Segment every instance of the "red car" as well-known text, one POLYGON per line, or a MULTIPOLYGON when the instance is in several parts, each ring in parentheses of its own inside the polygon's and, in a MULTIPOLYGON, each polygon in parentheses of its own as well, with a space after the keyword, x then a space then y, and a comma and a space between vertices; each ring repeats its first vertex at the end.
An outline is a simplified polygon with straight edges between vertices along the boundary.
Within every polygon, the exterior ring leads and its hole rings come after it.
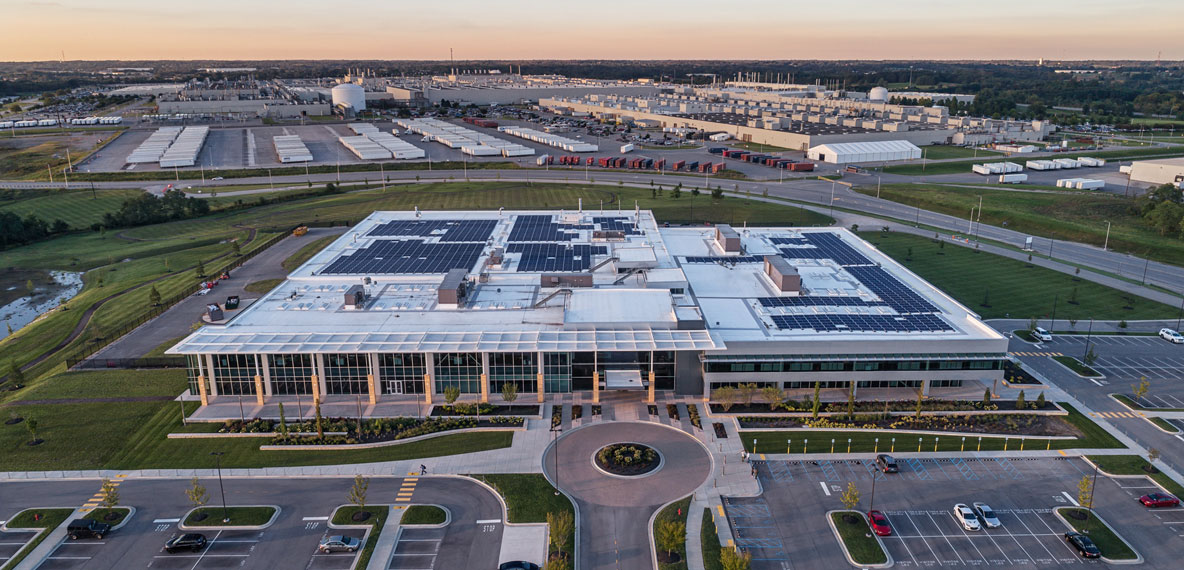
POLYGON ((1139 497, 1139 502, 1145 506, 1154 508, 1161 507, 1172 507, 1179 506, 1180 502, 1176 497, 1167 494, 1159 493, 1153 493, 1139 497))
POLYGON ((881 536, 890 536, 892 533, 892 529, 888 520, 879 510, 872 510, 868 512, 868 516, 872 528, 876 535, 881 536))

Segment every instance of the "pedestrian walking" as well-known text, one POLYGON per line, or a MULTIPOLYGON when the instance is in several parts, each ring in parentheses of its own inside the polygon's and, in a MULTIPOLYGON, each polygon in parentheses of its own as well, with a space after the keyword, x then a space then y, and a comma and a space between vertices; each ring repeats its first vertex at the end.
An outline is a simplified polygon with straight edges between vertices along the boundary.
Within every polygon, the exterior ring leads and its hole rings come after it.
POLYGON ((427 471, 426 465, 422 464, 421 465, 421 470, 420 475, 426 475, 426 469, 427 471))

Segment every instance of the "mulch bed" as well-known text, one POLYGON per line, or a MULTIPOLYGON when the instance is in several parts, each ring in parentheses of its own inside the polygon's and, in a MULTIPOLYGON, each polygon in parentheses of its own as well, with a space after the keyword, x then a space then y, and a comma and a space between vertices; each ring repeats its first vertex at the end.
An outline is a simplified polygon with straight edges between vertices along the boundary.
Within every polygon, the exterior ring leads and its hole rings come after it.
MULTIPOLYGON (((811 413, 809 406, 787 409, 781 406, 772 411, 767 403, 754 403, 750 405, 734 404, 726 412, 719 403, 709 403, 710 409, 715 414, 753 415, 797 413, 811 413)), ((963 401, 960 405, 954 406, 952 400, 926 400, 922 411, 985 411, 975 406, 978 402, 963 401)), ((880 402, 856 402, 854 414, 883 413, 885 401, 880 402)), ((915 399, 888 400, 890 411, 912 413, 915 409, 915 399)), ((832 402, 822 402, 819 414, 836 413, 847 414, 846 402, 832 402)), ((1026 410, 1056 410, 1053 401, 1046 401, 1043 407, 1037 407, 1036 397, 1031 397, 1026 400, 1026 410)), ((998 407, 997 412, 1003 413, 1015 410, 1015 400, 991 400, 992 404, 998 407)))
POLYGON ((727 433, 725 428, 723 424, 719 422, 715 422, 712 424, 717 438, 728 438, 727 433))
MULTIPOLYGON (((1082 435, 1074 426, 1058 416, 1038 416, 975 415, 971 416, 952 416, 958 425, 952 426, 942 423, 921 423, 914 425, 891 427, 892 422, 906 418, 899 416, 890 419, 860 420, 845 422, 841 425, 821 427, 818 429, 854 428, 905 429, 978 433, 986 435, 1041 436, 1068 436, 1081 437, 1082 435), (1015 419, 1015 428, 1006 421, 1009 417, 1015 419)), ((774 428, 789 429, 806 427, 804 420, 809 418, 737 418, 741 429, 756 428, 774 428)), ((831 418, 833 422, 843 418, 831 418)), ((922 416, 927 419, 935 416, 922 416)))
MULTIPOLYGON (((526 416, 531 415, 536 416, 540 414, 540 407, 537 405, 496 405, 490 410, 483 409, 480 414, 483 416, 495 416, 499 415, 514 416, 526 416)), ((438 405, 433 408, 431 416, 474 416, 474 413, 461 413, 452 409, 450 405, 438 405)))
MULTIPOLYGON (((624 465, 613 463, 606 463, 601 461, 598 452, 594 457, 598 467, 611 474, 623 476, 636 476, 651 472, 658 467, 661 461, 660 457, 656 456, 652 461, 642 461, 628 465, 624 465)), ((606 447, 618 447, 626 445, 632 447, 644 450, 653 448, 640 444, 614 444, 606 447)))

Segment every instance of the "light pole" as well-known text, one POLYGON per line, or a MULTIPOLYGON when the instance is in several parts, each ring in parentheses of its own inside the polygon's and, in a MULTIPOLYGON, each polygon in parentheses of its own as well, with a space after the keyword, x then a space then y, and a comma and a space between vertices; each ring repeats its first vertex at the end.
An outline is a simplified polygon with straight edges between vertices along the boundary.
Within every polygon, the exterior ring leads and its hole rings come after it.
POLYGON ((226 504, 225 495, 220 465, 220 458, 225 453, 220 451, 210 452, 216 459, 217 473, 218 477, 224 515, 222 522, 227 524, 230 520, 226 504))
POLYGON ((1103 251, 1108 251, 1108 239, 1110 231, 1111 225, 1111 221, 1106 221, 1107 225, 1107 228, 1104 242, 1103 251))
POLYGON ((554 434, 553 439, 554 470, 555 476, 555 488, 554 495, 558 496, 560 494, 559 485, 559 478, 558 467, 559 463, 558 458, 558 439, 559 435, 562 431, 562 427, 558 425, 551 427, 550 431, 554 434))
POLYGON ((1090 521, 1091 523, 1093 518, 1092 507, 1094 496, 1094 490, 1096 486, 1096 482, 1098 471, 1098 465, 1096 462, 1093 467, 1095 467, 1090 490, 1090 500, 1087 509, 1087 520, 1086 527, 1084 530, 1085 534, 1089 534, 1090 521))

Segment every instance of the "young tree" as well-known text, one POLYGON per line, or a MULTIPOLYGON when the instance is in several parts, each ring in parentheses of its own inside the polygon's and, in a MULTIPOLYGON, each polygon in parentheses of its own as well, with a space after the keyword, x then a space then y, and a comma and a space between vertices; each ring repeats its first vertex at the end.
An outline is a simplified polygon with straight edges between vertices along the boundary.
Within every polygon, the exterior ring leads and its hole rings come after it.
POLYGON ((747 406, 751 406, 753 399, 756 397, 760 390, 758 386, 754 383, 741 384, 739 388, 740 392, 740 396, 746 407, 747 406))
POLYGON ((1028 326, 1028 331, 1034 331, 1038 327, 1038 323, 1037 318, 1034 316, 1030 318, 1028 326))
POLYGON ((288 435, 288 430, 283 402, 279 402, 279 423, 277 427, 277 430, 281 435, 286 436, 288 435))
POLYGON ((1077 497, 1079 505, 1086 508, 1092 508, 1093 492, 1093 488, 1090 476, 1084 475, 1077 485, 1078 493, 1077 497))
POLYGON ((1040 392, 1036 401, 1036 409, 1043 409, 1045 405, 1046 401, 1044 393, 1040 392))
POLYGON ((551 545, 554 550, 560 553, 565 553, 569 545, 570 536, 572 532, 574 522, 572 513, 568 511, 561 511, 557 512, 547 512, 546 519, 549 528, 551 545))
POLYGON ((361 510, 365 510, 368 487, 369 483, 369 479, 359 474, 355 476, 353 484, 347 495, 347 500, 352 504, 356 506, 361 510))
POLYGON ((915 417, 918 418, 922 417, 923 401, 924 395, 922 391, 918 391, 917 396, 915 407, 915 417))
POLYGON ((507 382, 503 384, 501 392, 501 397, 507 404, 511 404, 518 398, 518 385, 512 382, 507 382))
POLYGON ((110 515, 112 511, 119 503, 119 498, 118 487, 110 478, 103 478, 102 480, 100 493, 101 497, 100 502, 101 506, 107 511, 107 515, 110 515))
POLYGON ((37 419, 33 417, 27 417, 24 422, 26 427, 30 434, 31 438, 31 443, 35 443, 40 441, 38 437, 38 431, 39 423, 37 419))
POLYGON ((197 262, 195 269, 195 275, 199 278, 205 278, 205 270, 203 262, 199 259, 197 262))
POLYGON ((711 191, 711 198, 714 200, 720 200, 724 198, 723 194, 722 189, 717 186, 716 188, 711 191))
POLYGON ((209 495, 206 488, 200 484, 198 477, 192 477, 190 487, 185 492, 186 497, 195 508, 199 508, 206 504, 209 500, 209 495))
POLYGON ((1025 406, 1025 394, 1024 390, 1021 390, 1017 397, 1015 402, 1015 406, 1017 410, 1022 410, 1025 406))
POLYGON ((849 510, 854 510, 860 500, 860 492, 854 481, 848 482, 848 484, 846 489, 840 497, 841 503, 849 510))
POLYGON ((656 541, 659 548, 667 553, 668 559, 673 551, 677 549, 686 542, 686 526, 684 521, 674 520, 667 520, 659 523, 656 530, 656 541))
POLYGON ((849 385, 848 392, 847 411, 849 420, 853 419, 854 405, 855 397, 856 383, 853 379, 849 385))
POLYGON ((1117 324, 1118 328, 1125 330, 1128 326, 1127 320, 1123 319, 1117 324))
POLYGON ((982 399, 982 404, 984 408, 990 406, 991 402, 991 392, 990 388, 986 388, 984 392, 983 401, 982 399))
POLYGON ((736 389, 730 386, 723 386, 712 391, 712 398, 719 403, 725 412, 729 411, 734 404, 737 398, 737 393, 736 389))
POLYGON ((1158 449, 1154 448, 1148 448, 1147 452, 1147 456, 1148 462, 1153 464, 1160 457, 1160 453, 1158 449))
POLYGON ((444 393, 445 401, 450 405, 456 402, 460 395, 460 390, 458 386, 446 386, 444 389, 444 393))
POLYGON ((161 302, 161 296, 159 292, 154 285, 150 288, 149 295, 149 300, 152 306, 159 306, 161 302))
POLYGON ((820 381, 816 381, 814 388, 811 411, 812 411, 812 418, 817 420, 821 406, 820 396, 821 386, 820 381))
POLYGON ((747 552, 740 552, 731 548, 724 548, 720 554, 720 563, 723 570, 750 570, 751 566, 751 554, 747 552))
POLYGON ((785 397, 784 392, 776 386, 767 386, 761 389, 761 397, 769 406, 771 411, 775 411, 778 407, 782 405, 785 397))
POLYGON ((322 418, 320 401, 319 399, 315 401, 315 425, 318 439, 323 439, 324 435, 322 418))
POLYGON ((1150 385, 1146 377, 1141 377, 1139 385, 1132 384, 1132 392, 1137 402, 1139 400, 1145 398, 1149 390, 1150 385))
POLYGON ((236 239, 231 242, 233 254, 237 256, 241 256, 241 246, 238 240, 236 239))
POLYGON ((12 385, 19 385, 24 383, 25 379, 23 375, 23 372, 17 364, 15 360, 10 360, 7 372, 8 380, 12 385))

